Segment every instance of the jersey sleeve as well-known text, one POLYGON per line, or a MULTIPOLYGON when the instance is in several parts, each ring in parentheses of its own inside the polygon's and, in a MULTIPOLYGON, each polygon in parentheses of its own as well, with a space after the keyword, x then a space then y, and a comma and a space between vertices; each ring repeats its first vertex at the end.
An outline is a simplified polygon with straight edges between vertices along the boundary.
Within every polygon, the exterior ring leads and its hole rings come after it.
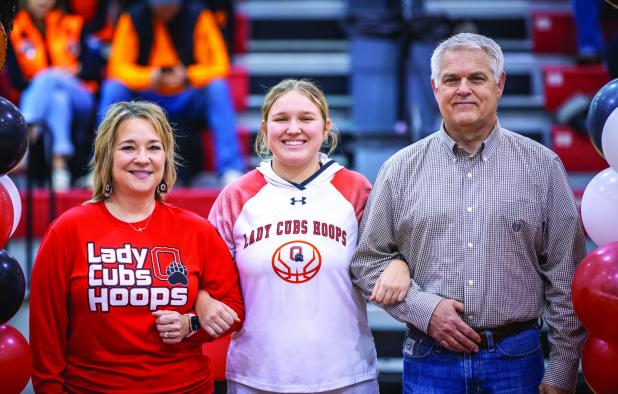
POLYGON ((266 183, 263 175, 256 170, 253 170, 225 188, 221 192, 214 203, 209 214, 208 219, 219 233, 225 242, 232 256, 235 257, 235 245, 233 231, 234 226, 244 207, 248 200, 255 196, 266 183))
POLYGON ((333 185, 344 197, 353 206, 358 223, 360 223, 371 188, 371 184, 362 174, 352 171, 346 169, 342 169, 336 173, 331 181, 333 185))

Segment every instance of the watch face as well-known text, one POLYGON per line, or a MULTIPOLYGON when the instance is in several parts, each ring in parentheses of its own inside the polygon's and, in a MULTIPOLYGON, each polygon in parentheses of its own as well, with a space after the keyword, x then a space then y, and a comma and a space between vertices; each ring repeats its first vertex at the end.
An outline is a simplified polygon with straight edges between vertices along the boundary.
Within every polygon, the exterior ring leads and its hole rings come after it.
POLYGON ((191 316, 191 328, 192 332, 195 331, 199 330, 201 327, 198 316, 191 316))

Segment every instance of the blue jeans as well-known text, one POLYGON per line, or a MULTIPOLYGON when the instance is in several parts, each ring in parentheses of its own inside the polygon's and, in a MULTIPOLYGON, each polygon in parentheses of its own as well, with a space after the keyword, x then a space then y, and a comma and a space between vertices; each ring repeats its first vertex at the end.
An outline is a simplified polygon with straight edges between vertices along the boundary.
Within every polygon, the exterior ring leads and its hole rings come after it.
POLYGON ((460 393, 464 394, 477 393, 537 393, 544 371, 544 366, 539 329, 534 327, 495 343, 488 337, 488 347, 471 354, 453 352, 444 348, 427 335, 416 333, 409 333, 404 343, 403 393, 460 393))
POLYGON ((601 28, 600 17, 601 0, 572 0, 572 8, 576 26, 576 31, 578 50, 578 54, 583 55, 598 54, 605 55, 605 42, 603 33, 601 28))
POLYGON ((20 102, 20 109, 27 123, 41 122, 46 124, 53 136, 52 151, 54 155, 71 156, 74 152, 74 147, 71 137, 71 131, 74 126, 79 133, 86 133, 91 121, 94 108, 94 95, 83 86, 78 78, 64 72, 52 69, 48 69, 37 74, 23 93, 20 102))
POLYGON ((188 130, 200 126, 209 125, 213 133, 216 156, 215 161, 217 172, 221 175, 227 170, 233 170, 244 171, 244 165, 236 134, 236 117, 227 83, 224 79, 214 79, 206 86, 202 88, 189 88, 176 95, 161 95, 152 91, 131 91, 124 85, 116 80, 111 79, 104 82, 101 91, 101 96, 97 118, 97 127, 102 120, 108 107, 114 103, 121 101, 140 99, 155 102, 166 110, 170 119, 181 138, 177 138, 180 154, 193 165, 201 166, 201 163, 191 163, 191 154, 184 154, 197 145, 199 149, 199 138, 195 138, 195 130, 188 130), (194 135, 185 135, 190 131, 194 135))

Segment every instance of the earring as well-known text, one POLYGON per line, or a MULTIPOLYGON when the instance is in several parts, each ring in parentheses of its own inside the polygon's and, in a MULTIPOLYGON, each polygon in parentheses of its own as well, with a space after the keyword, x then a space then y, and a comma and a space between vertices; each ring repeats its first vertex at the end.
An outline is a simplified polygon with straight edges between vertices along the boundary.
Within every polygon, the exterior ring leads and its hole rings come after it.
POLYGON ((105 185, 103 191, 103 195, 106 197, 104 198, 108 198, 111 196, 112 192, 112 185, 111 181, 105 185))
POLYGON ((167 193, 168 193, 168 188, 166 182, 163 180, 162 180, 157 187, 156 191, 160 198, 164 199, 165 198, 167 193))

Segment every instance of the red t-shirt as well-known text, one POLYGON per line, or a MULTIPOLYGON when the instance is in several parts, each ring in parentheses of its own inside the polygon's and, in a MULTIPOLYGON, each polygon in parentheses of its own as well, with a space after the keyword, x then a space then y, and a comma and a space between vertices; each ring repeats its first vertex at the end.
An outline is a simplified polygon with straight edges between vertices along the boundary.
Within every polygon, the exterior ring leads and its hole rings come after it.
POLYGON ((203 218, 185 210, 157 202, 150 220, 130 225, 113 217, 103 203, 84 205, 69 210, 50 226, 43 240, 33 269, 30 299, 30 338, 34 363, 33 382, 36 392, 137 392, 146 393, 211 392, 213 384, 206 357, 202 355, 200 344, 212 338, 203 330, 175 345, 164 344, 157 331, 152 311, 163 309, 185 313, 191 311, 199 289, 205 289, 215 298, 227 304, 243 318, 244 311, 236 269, 226 246, 212 226, 203 218), (140 227, 146 227, 141 233, 135 230, 140 227))

